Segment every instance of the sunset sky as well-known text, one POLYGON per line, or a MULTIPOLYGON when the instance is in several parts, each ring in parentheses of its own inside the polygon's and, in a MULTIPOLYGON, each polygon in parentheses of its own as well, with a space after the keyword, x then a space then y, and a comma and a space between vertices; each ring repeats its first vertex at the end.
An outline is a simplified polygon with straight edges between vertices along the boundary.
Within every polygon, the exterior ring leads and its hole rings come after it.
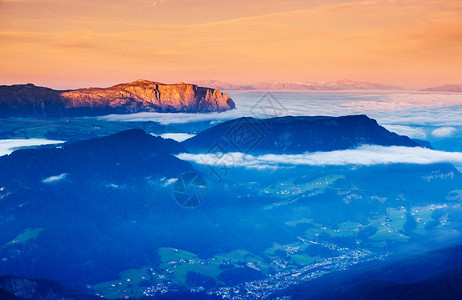
POLYGON ((58 88, 73 88, 91 86, 108 86, 141 78, 164 82, 189 82, 204 79, 222 80, 234 83, 249 83, 263 81, 331 81, 341 79, 365 80, 402 86, 408 88, 420 88, 449 83, 462 83, 462 1, 398 0, 364 1, 324 0, 301 1, 295 0, 133 0, 129 1, 113 0, 0 0, 0 84, 24 83, 28 82, 58 88))

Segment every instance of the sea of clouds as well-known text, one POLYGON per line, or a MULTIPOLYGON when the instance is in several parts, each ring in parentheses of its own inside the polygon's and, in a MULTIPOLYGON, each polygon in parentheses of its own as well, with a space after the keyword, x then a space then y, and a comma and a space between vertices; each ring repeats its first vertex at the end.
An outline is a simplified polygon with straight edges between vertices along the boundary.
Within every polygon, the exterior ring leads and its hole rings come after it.
POLYGON ((230 93, 236 104, 236 109, 221 113, 153 113, 149 112, 123 115, 108 115, 97 118, 104 120, 117 121, 154 121, 164 124, 177 124, 204 121, 218 122, 244 116, 271 117, 288 115, 301 116, 310 116, 321 115, 336 116, 356 114, 365 114, 377 120, 381 124, 389 125, 438 126, 462 126, 462 94, 410 93, 348 93, 306 92, 302 93, 296 92, 274 92, 269 95, 262 92, 230 93), (264 109, 267 114, 261 114, 264 109))
POLYGON ((390 147, 371 145, 364 145, 355 149, 297 154, 268 154, 256 156, 237 152, 224 154, 220 153, 208 153, 200 154, 182 153, 176 156, 181 159, 199 164, 224 167, 269 168, 273 168, 298 165, 323 166, 333 165, 337 166, 352 165, 356 165, 367 166, 385 164, 395 164, 399 163, 412 164, 455 163, 462 164, 462 152, 447 152, 418 147, 413 147, 391 146, 390 147))
POLYGON ((200 113, 196 114, 180 113, 152 113, 148 112, 124 115, 109 115, 97 118, 110 121, 155 121, 165 125, 172 124, 183 124, 193 122, 208 122, 212 125, 224 121, 244 116, 263 118, 291 115, 296 116, 314 116, 318 115, 335 116, 358 114, 365 114, 377 120, 379 124, 399 134, 408 135, 413 138, 419 138, 452 136, 462 128, 462 94, 414 93, 403 93, 333 92, 274 92, 270 94, 260 92, 230 93, 235 102, 237 109, 220 113, 200 113), (432 132, 440 127, 449 127, 454 128, 451 132, 446 130, 432 132))

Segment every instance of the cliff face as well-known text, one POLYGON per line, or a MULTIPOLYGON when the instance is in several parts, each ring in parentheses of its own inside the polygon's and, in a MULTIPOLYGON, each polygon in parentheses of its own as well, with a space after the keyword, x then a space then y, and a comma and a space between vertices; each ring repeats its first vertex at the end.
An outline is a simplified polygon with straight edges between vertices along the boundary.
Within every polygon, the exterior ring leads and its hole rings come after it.
POLYGON ((0 86, 0 117, 28 117, 37 116, 60 115, 64 113, 64 104, 60 96, 60 92, 55 90, 43 87, 38 87, 32 84, 26 84, 24 85, 0 86))
POLYGON ((190 113, 205 112, 219 112, 234 109, 235 105, 231 98, 217 89, 206 88, 184 83, 174 84, 164 84, 143 80, 138 80, 130 83, 116 85, 108 88, 90 88, 67 91, 58 91, 29 84, 25 85, 0 86, 0 116, 58 116, 99 115, 113 113, 159 112, 186 112, 190 113))
POLYGON ((164 84, 143 80, 138 80, 131 83, 121 84, 108 88, 94 88, 82 89, 61 93, 61 95, 66 107, 70 108, 87 107, 102 108, 106 107, 119 108, 126 112, 150 111, 171 112, 202 112, 223 111, 235 108, 234 101, 227 95, 222 93, 217 89, 213 90, 208 88, 199 87, 195 85, 183 83, 175 84, 164 84))

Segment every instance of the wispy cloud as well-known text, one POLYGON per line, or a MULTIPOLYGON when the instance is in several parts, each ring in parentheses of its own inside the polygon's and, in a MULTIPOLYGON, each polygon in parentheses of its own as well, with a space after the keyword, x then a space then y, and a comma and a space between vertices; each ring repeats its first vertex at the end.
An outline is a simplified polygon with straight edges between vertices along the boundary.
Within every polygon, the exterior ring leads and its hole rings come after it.
POLYGON ((420 139, 426 139, 427 136, 425 132, 422 128, 402 125, 384 125, 385 128, 390 131, 398 134, 407 136, 411 138, 420 139))
POLYGON ((10 80, 12 72, 21 80, 46 82, 63 87, 65 79, 71 77, 77 86, 89 81, 96 85, 109 81, 117 81, 123 76, 150 76, 165 80, 193 80, 203 76, 248 81, 257 78, 264 80, 333 80, 344 77, 352 77, 398 84, 426 85, 422 79, 435 83, 458 77, 461 64, 459 58, 461 39, 460 3, 456 1, 346 1, 342 0, 284 1, 266 1, 158 0, 110 1, 66 1, 8 0, 1 2, 0 19, 3 31, 17 33, 14 38, 7 36, 0 53, 4 67, 3 81, 10 80), (81 37, 72 34, 77 31, 85 32, 81 37))
POLYGON ((172 178, 168 179, 165 177, 164 176, 161 180, 162 185, 165 187, 170 185, 174 183, 179 179, 177 178, 172 178))
POLYGON ((270 168, 300 165, 323 166, 335 165, 337 166, 352 165, 361 165, 365 166, 385 164, 428 164, 448 162, 453 163, 462 163, 462 152, 446 152, 417 147, 405 147, 395 146, 389 147, 365 145, 356 149, 326 152, 319 152, 289 155, 281 154, 269 154, 257 156, 241 153, 229 153, 224 156, 220 153, 214 154, 196 154, 184 153, 177 155, 181 159, 207 165, 216 165, 218 161, 220 166, 233 167, 260 168, 270 168))
POLYGON ((42 180, 42 182, 48 184, 57 182, 61 181, 67 177, 68 175, 67 173, 63 173, 55 176, 51 176, 42 180))
POLYGON ((98 117, 99 120, 113 121, 132 122, 155 121, 165 125, 172 124, 184 124, 192 122, 206 121, 215 122, 222 120, 232 119, 240 116, 234 111, 228 111, 230 112, 218 113, 155 113, 147 112, 123 115, 115 114, 98 117))
POLYGON ((451 137, 457 130, 456 128, 452 127, 440 127, 442 128, 438 128, 433 131, 432 134, 435 137, 451 137))
POLYGON ((186 29, 187 28, 213 27, 221 25, 226 25, 238 23, 242 23, 251 21, 255 21, 268 19, 281 18, 281 17, 285 18, 290 17, 297 15, 301 15, 317 13, 344 9, 363 6, 367 6, 376 4, 376 1, 354 1, 347 3, 331 4, 323 5, 306 9, 300 9, 280 11, 264 14, 256 15, 245 17, 240 17, 211 22, 199 23, 180 26, 178 28, 186 29))

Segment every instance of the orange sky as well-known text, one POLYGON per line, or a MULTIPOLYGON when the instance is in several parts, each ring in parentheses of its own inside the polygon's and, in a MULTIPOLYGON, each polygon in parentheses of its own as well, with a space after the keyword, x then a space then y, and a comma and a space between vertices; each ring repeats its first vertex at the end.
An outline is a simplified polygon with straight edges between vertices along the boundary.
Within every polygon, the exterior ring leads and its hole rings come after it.
POLYGON ((365 1, 319 0, 308 1, 294 0, 132 0, 128 1, 114 0, 0 0, 0 84, 31 82, 57 88, 71 88, 91 86, 106 86, 141 78, 164 82, 193 81, 203 79, 215 79, 238 83, 244 83, 273 80, 282 81, 328 81, 340 79, 367 80, 403 86, 409 88, 418 88, 447 83, 462 83, 462 1, 398 0, 365 1))

